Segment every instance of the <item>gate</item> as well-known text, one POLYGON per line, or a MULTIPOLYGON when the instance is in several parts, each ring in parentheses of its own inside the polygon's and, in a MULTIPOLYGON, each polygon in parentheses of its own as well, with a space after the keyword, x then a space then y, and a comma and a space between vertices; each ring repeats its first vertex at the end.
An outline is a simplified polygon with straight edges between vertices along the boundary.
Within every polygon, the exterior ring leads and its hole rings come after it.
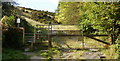
POLYGON ((108 42, 105 41, 107 40, 103 40, 104 38, 104 37, 108 37, 109 38, 107 34, 89 34, 91 32, 96 32, 94 31, 100 32, 104 30, 98 30, 94 29, 91 31, 87 31, 84 29, 83 28, 85 28, 84 25, 62 25, 54 24, 52 24, 48 25, 36 25, 36 27, 34 33, 25 33, 27 34, 31 34, 31 36, 25 36, 29 38, 27 39, 31 39, 31 41, 33 41, 31 45, 32 47, 34 43, 39 43, 37 44, 42 45, 44 41, 45 43, 46 41, 47 45, 46 47, 51 47, 49 48, 54 47, 64 48, 73 49, 81 49, 96 48, 105 48, 102 46, 103 47, 99 47, 96 45, 101 45, 105 44, 110 45, 110 43, 108 42), (92 45, 93 42, 96 43, 93 48, 93 46, 89 46, 92 45), (80 29, 80 26, 81 26, 82 29, 80 29), (101 41, 102 36, 103 38, 102 40, 101 41), (88 33, 88 34, 84 34, 87 33, 88 33), (74 43, 75 45, 72 44, 74 43), (40 43, 42 44, 39 44, 40 43))

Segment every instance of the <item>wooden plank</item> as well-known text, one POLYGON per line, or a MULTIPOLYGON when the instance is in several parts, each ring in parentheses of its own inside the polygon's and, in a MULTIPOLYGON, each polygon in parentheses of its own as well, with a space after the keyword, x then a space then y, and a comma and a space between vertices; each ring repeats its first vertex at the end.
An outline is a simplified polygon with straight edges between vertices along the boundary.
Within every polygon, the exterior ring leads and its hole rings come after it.
POLYGON ((27 37, 35 37, 33 36, 24 36, 27 37))
POLYGON ((26 34, 35 34, 33 33, 23 33, 26 34))
POLYGON ((59 29, 61 30, 50 30, 54 32, 55 31, 83 31, 81 30, 76 30, 78 29, 72 30, 65 30, 59 29))
POLYGON ((38 30, 46 29, 47 30, 52 29, 50 28, 35 28, 38 30))
POLYGON ((77 35, 73 34, 74 35, 66 34, 60 34, 62 35, 58 34, 51 34, 51 36, 109 36, 107 35, 102 34, 104 35, 83 35, 77 34, 79 35, 75 34, 77 35))
POLYGON ((87 36, 86 34, 86 37, 93 39, 99 42, 101 42, 105 44, 110 45, 110 43, 103 41, 99 39, 95 38, 91 36, 87 36))

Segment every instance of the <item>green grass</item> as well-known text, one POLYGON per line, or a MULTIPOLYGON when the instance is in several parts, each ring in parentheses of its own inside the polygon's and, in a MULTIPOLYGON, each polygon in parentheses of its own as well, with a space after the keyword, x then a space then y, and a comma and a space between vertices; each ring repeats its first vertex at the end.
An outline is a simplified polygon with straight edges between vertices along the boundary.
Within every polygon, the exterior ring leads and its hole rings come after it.
POLYGON ((23 54, 22 51, 18 50, 8 49, 3 49, 2 58, 3 60, 8 59, 28 59, 29 57, 23 54))
POLYGON ((42 56, 46 58, 47 59, 51 59, 57 57, 55 58, 60 57, 60 53, 62 53, 56 48, 51 48, 49 49, 47 50, 49 51, 39 51, 35 54, 38 56, 42 56))
POLYGON ((102 43, 92 39, 88 38, 85 37, 84 39, 84 43, 87 45, 86 48, 88 46, 90 48, 104 48, 104 45, 106 45, 102 43))
POLYGON ((43 25, 42 23, 36 21, 23 16, 20 16, 23 18, 30 24, 34 27, 39 24, 40 26, 40 24, 43 25))
POLYGON ((112 45, 111 45, 109 49, 101 50, 101 52, 102 52, 106 55, 106 59, 120 59, 118 58, 119 56, 119 52, 118 45, 116 44, 112 45))
MULTIPOLYGON (((81 41, 77 41, 79 40, 75 37, 71 37, 74 39, 69 39, 69 37, 54 37, 53 40, 53 47, 55 47, 62 48, 60 47, 67 48, 83 48, 82 44, 81 44, 83 40, 83 39, 81 39, 82 37, 78 38, 80 39, 82 40, 81 41)), ((89 38, 84 37, 84 42, 86 45, 85 47, 88 48, 105 48, 103 46, 105 45, 102 43, 89 38)), ((78 26, 68 25, 52 25, 52 28, 55 30, 79 30, 78 26)), ((105 54, 107 57, 107 59, 113 59, 117 58, 113 55, 116 55, 115 50, 114 48, 110 48, 112 49, 101 50, 101 52, 105 53, 105 54)), ((24 17, 28 23, 32 25, 34 28, 36 24, 37 26, 37 24, 40 25, 45 25, 45 24, 38 22, 28 18, 24 17)), ((83 59, 85 59, 81 57, 81 58, 79 56, 80 54, 81 56, 83 52, 86 52, 84 51, 73 51, 76 52, 71 55, 73 56, 77 56, 74 58, 79 59, 83 59)), ((52 56, 48 56, 51 55, 52 52, 44 52, 42 53, 44 57, 45 56, 48 57, 49 60, 51 57, 52 56)), ((111 38, 105 37, 95 37, 97 38, 107 42, 111 42, 108 40, 111 38)), ((52 57, 56 57, 59 55, 53 55, 52 57)), ((42 27, 44 28, 48 28, 48 26, 44 26, 46 27, 42 27)), ((69 57, 69 59, 73 59, 73 57, 69 57)))
MULTIPOLYGON (((72 25, 52 25, 52 28, 56 30, 79 30, 78 26, 72 25)), ((34 27, 36 26, 34 25, 47 25, 49 24, 44 24, 39 22, 32 19, 26 18, 28 17, 21 16, 21 17, 26 19, 26 21, 34 27)), ((48 28, 48 26, 43 26, 46 28, 48 28)))
POLYGON ((102 43, 95 40, 88 38, 85 37, 83 38, 83 37, 55 37, 53 38, 53 46, 61 47, 60 46, 64 48, 68 48, 71 47, 71 48, 83 48, 83 39, 85 44, 84 46, 85 48, 104 48, 104 46, 105 44, 102 43), (79 39, 80 41, 78 41, 79 39), (75 43, 73 44, 73 43, 75 43), (67 46, 67 45, 69 45, 67 46), (68 46, 69 46, 69 47, 68 46))

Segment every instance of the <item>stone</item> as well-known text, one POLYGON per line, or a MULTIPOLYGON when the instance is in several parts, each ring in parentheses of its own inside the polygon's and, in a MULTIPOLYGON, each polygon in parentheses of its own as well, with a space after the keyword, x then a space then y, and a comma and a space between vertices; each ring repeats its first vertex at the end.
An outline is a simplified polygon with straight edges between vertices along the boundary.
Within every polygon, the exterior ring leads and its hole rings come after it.
POLYGON ((100 55, 100 58, 105 58, 107 57, 103 54, 104 55, 100 55))
POLYGON ((93 52, 97 52, 99 50, 97 49, 88 49, 93 52))
POLYGON ((31 50, 29 49, 31 48, 25 48, 24 51, 26 51, 26 52, 31 50))

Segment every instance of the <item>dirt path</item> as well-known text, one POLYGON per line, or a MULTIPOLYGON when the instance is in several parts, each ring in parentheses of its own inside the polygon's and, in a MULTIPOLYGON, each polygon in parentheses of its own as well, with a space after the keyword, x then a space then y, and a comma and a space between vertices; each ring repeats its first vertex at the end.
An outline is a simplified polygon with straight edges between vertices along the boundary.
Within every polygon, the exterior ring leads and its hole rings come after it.
MULTIPOLYGON (((99 52, 99 50, 92 49, 88 51, 80 50, 65 50, 63 51, 62 49, 62 55, 61 53, 60 57, 55 57, 52 59, 98 59, 105 58, 105 55, 103 53, 99 52)), ((24 54, 31 57, 29 58, 31 59, 46 59, 46 58, 41 56, 37 56, 35 52, 26 52, 22 53, 24 54)))
POLYGON ((105 58, 105 55, 102 53, 98 51, 96 52, 84 52, 82 56, 83 57, 86 59, 98 59, 105 58))

